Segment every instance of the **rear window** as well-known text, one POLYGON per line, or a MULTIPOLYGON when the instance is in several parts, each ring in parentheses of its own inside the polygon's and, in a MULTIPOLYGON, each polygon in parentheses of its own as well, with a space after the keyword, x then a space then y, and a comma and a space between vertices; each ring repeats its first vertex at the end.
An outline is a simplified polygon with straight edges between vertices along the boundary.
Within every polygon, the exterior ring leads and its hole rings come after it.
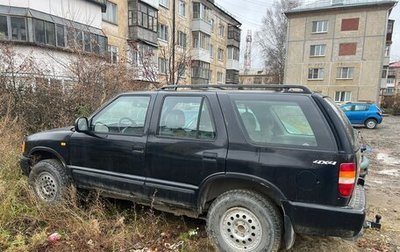
POLYGON ((307 97, 297 97, 292 101, 283 101, 277 97, 273 99, 260 95, 256 95, 250 97, 241 95, 242 99, 238 96, 236 97, 232 95, 235 110, 240 123, 245 134, 251 142, 263 145, 302 146, 306 148, 313 148, 332 149, 334 145, 330 134, 323 119, 307 97))
POLYGON ((331 98, 327 97, 324 98, 333 110, 338 116, 344 125, 345 127, 346 132, 351 141, 351 143, 354 148, 358 148, 358 144, 355 144, 359 142, 358 137, 358 133, 354 131, 353 127, 352 127, 350 122, 348 118, 345 114, 336 104, 331 98))

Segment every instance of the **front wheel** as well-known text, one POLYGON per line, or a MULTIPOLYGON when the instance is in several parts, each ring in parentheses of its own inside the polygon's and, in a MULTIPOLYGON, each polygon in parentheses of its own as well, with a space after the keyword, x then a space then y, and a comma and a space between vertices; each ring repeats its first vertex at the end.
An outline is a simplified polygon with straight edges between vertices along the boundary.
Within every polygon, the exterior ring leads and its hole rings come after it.
POLYGON ((377 124, 377 121, 375 119, 369 118, 371 119, 367 119, 365 122, 365 126, 369 129, 373 129, 376 128, 377 124))
POLYGON ((282 231, 282 223, 281 216, 276 206, 269 200, 254 192, 245 190, 232 190, 221 195, 214 201, 209 210, 207 220, 207 230, 210 237, 216 247, 221 251, 278 251, 281 243, 282 231))
POLYGON ((69 184, 69 179, 66 173, 65 169, 58 160, 52 159, 46 159, 48 160, 43 160, 34 165, 29 175, 29 182, 38 197, 42 200, 46 202, 51 203, 59 201, 65 196, 66 190, 69 184))

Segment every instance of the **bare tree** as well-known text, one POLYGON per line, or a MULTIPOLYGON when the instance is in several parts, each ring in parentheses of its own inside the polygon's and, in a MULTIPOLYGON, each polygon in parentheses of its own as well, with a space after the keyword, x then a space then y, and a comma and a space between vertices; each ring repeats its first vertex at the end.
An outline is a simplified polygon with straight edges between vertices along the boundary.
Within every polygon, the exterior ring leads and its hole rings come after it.
POLYGON ((284 13, 285 12, 299 6, 300 4, 299 0, 275 0, 271 8, 267 10, 267 12, 262 21, 262 28, 256 35, 256 42, 261 48, 263 56, 265 60, 265 66, 267 73, 274 76, 279 83, 283 83, 284 72, 286 52, 286 45, 288 21, 284 13))

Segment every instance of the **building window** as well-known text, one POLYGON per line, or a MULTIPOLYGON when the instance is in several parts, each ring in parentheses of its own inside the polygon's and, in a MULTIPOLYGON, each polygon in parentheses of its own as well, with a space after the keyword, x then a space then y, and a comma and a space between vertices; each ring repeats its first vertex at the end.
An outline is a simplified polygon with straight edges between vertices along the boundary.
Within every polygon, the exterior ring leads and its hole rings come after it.
POLYGON ((138 65, 143 64, 141 63, 146 62, 148 61, 157 64, 157 58, 155 57, 154 48, 146 44, 140 43, 133 48, 133 64, 138 65))
POLYGON ((223 61, 224 59, 224 50, 220 48, 218 48, 218 59, 219 61, 223 61))
POLYGON ((358 43, 341 43, 339 46, 339 56, 355 55, 356 54, 357 44, 358 43))
POLYGON ((220 37, 224 37, 225 35, 225 26, 222 24, 220 24, 219 27, 219 35, 220 37))
POLYGON ((142 3, 139 3, 138 8, 138 15, 137 19, 138 25, 147 29, 149 29, 155 32, 157 32, 158 20, 157 10, 153 8, 142 3))
POLYGON ((386 45, 385 50, 385 57, 390 57, 390 45, 386 45))
POLYGON ((215 21, 213 17, 210 21, 211 27, 211 33, 214 33, 215 25, 215 21))
POLYGON ((325 56, 325 52, 326 46, 325 44, 321 44, 319 45, 311 45, 310 50, 310 56, 315 57, 325 56))
POLYGON ((167 74, 168 64, 168 60, 164 58, 158 58, 158 65, 159 73, 162 74, 167 74))
POLYGON ((210 42, 210 36, 204 33, 199 31, 194 31, 196 32, 192 32, 193 42, 193 48, 202 48, 206 50, 209 50, 210 42))
POLYGON ((214 52, 213 54, 214 51, 214 47, 211 43, 210 45, 210 58, 214 58, 214 52))
POLYGON ((111 2, 107 1, 106 6, 106 12, 102 14, 102 19, 105 21, 115 24, 117 24, 117 5, 111 2))
POLYGON ((209 78, 210 68, 210 64, 206 62, 195 60, 196 61, 192 61, 192 78, 200 78, 208 80, 209 78))
POLYGON ((223 76, 223 72, 217 72, 217 83, 222 83, 224 82, 223 78, 224 80, 223 76))
POLYGON ((335 102, 340 102, 351 101, 351 92, 349 91, 337 91, 335 94, 335 102))
POLYGON ((390 88, 386 88, 385 93, 388 94, 394 94, 394 88, 392 87, 388 87, 390 88))
POLYGON ((186 71, 186 65, 184 63, 180 63, 178 67, 178 76, 182 78, 185 77, 186 71))
POLYGON ((12 40, 26 41, 27 39, 26 19, 27 18, 21 17, 10 17, 11 25, 11 36, 12 40))
POLYGON ((380 76, 384 79, 386 79, 388 74, 388 67, 386 66, 384 66, 382 72, 382 76, 380 76))
POLYGON ((110 45, 108 47, 108 51, 110 54, 110 62, 113 64, 117 64, 118 60, 118 47, 117 47, 110 45))
POLYGON ((65 47, 65 33, 64 26, 62 25, 57 24, 56 27, 56 32, 57 46, 61 47, 65 47))
POLYGON ((180 16, 185 17, 186 15, 186 5, 185 1, 179 0, 178 7, 178 12, 180 16))
POLYGON ((359 24, 359 18, 351 18, 347 19, 342 19, 341 26, 341 31, 354 31, 358 30, 359 24))
POLYGON ((0 16, 0 39, 8 39, 8 27, 7 16, 0 16))
POLYGON ((210 9, 201 3, 197 2, 194 2, 193 5, 193 19, 201 19, 207 21, 205 22, 209 22, 210 19, 209 16, 210 9))
POLYGON ((312 24, 312 33, 326 33, 328 29, 328 21, 326 20, 323 20, 319 21, 313 21, 312 24))
POLYGON ((239 58, 239 48, 235 47, 228 47, 228 59, 231 60, 237 60, 238 62, 239 58))
POLYGON ((236 27, 231 25, 229 26, 228 27, 228 39, 234 39, 236 41, 240 42, 240 30, 236 27))
POLYGON ((161 24, 159 24, 158 37, 163 40, 168 41, 168 26, 161 24))
POLYGON ((164 7, 167 8, 169 8, 169 0, 159 0, 159 4, 164 7))
POLYGON ((187 42, 187 34, 181 31, 178 31, 178 42, 177 44, 183 48, 186 48, 187 42))
POLYGON ((40 43, 44 44, 45 42, 45 36, 44 21, 42 20, 34 19, 33 22, 34 38, 34 40, 36 43, 40 43))
POLYGON ((339 79, 353 79, 353 75, 354 69, 353 67, 340 67, 338 68, 337 69, 337 74, 336 78, 339 79))
POLYGON ((308 72, 308 79, 311 80, 323 80, 324 76, 324 69, 322 68, 310 68, 308 72))

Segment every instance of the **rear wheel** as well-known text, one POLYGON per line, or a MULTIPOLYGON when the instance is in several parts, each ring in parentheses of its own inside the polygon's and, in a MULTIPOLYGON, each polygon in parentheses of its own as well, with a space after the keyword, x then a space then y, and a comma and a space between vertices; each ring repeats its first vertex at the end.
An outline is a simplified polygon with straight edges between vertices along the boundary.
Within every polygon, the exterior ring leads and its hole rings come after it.
POLYGON ((214 201, 209 210, 207 220, 207 230, 210 237, 216 247, 221 251, 278 251, 281 243, 282 229, 282 223, 281 216, 276 206, 269 200, 254 192, 245 190, 235 190, 224 193, 214 201))
POLYGON ((365 122, 365 126, 369 129, 373 129, 376 128, 377 124, 377 120, 376 120, 372 118, 369 118, 371 119, 367 119, 365 122))

